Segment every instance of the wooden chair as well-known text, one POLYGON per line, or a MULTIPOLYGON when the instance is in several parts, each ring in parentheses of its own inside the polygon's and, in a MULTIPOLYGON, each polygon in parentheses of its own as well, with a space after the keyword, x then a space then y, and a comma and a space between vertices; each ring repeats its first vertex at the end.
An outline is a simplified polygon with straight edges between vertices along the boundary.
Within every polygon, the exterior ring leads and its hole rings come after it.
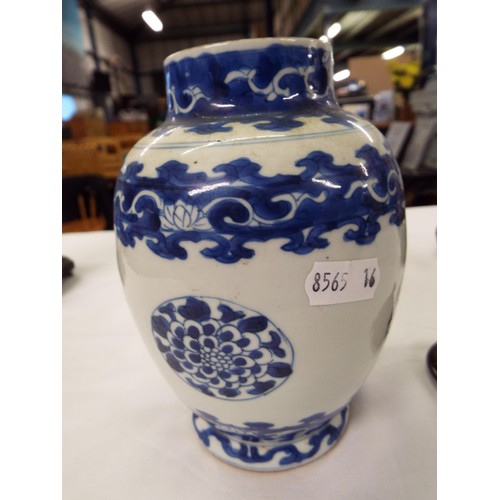
POLYGON ((113 136, 122 135, 129 133, 129 128, 127 123, 123 121, 114 121, 112 122, 108 122, 107 127, 107 132, 109 136, 113 136))
POLYGON ((107 133, 109 136, 113 136, 131 134, 141 134, 142 137, 151 130, 147 121, 139 120, 137 121, 116 121, 108 122, 107 127, 107 133))
POLYGON ((96 167, 94 173, 101 175, 107 178, 116 178, 122 165, 124 157, 124 154, 119 140, 113 137, 103 136, 97 137, 89 137, 82 139, 82 144, 92 147, 96 153, 96 167))
POLYGON ((93 175, 83 175, 67 177, 62 179, 62 232, 89 231, 109 229, 113 229, 113 193, 112 188, 107 180, 102 177, 93 175))
POLYGON ((122 154, 124 159, 125 157, 132 148, 144 135, 140 133, 129 133, 121 135, 114 137, 119 141, 122 154))
POLYGON ((82 175, 88 175, 96 173, 96 170, 98 162, 97 152, 95 148, 92 144, 81 143, 70 140, 62 142, 62 173, 63 177, 77 176, 82 175))

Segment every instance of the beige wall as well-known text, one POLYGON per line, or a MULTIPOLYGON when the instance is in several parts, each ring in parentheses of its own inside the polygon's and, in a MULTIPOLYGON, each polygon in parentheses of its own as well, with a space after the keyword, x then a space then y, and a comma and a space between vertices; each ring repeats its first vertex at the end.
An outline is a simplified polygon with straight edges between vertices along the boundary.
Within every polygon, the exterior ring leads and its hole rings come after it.
POLYGON ((386 61, 381 58, 379 54, 376 56, 363 56, 350 58, 348 62, 348 67, 351 73, 350 78, 358 80, 365 80, 368 94, 374 95, 383 90, 392 89, 391 74, 386 61))
MULTIPOLYGON (((383 90, 390 90, 394 88, 391 79, 391 73, 389 69, 388 62, 382 59, 380 55, 374 56, 361 56, 348 59, 348 67, 351 73, 351 78, 365 81, 367 86, 367 94, 374 95, 383 90)), ((403 62, 408 61, 412 59, 411 55, 404 54, 398 57, 397 62, 403 62)))

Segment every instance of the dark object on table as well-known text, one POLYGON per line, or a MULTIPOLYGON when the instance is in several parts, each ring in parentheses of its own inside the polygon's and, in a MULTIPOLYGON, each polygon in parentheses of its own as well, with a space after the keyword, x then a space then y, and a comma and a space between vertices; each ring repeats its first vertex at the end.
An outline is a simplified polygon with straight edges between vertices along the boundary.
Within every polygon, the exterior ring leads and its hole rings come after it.
POLYGON ((74 268, 74 262, 70 259, 64 256, 62 256, 62 277, 64 278, 72 275, 72 272, 74 268))
POLYGON ((437 343, 435 343, 428 351, 426 360, 428 368, 431 374, 436 381, 437 379, 437 343))
POLYGON ((99 217, 102 219, 102 227, 98 228, 108 230, 113 229, 113 200, 114 182, 101 176, 95 175, 82 175, 80 176, 62 177, 62 224, 83 219, 95 219, 99 217))

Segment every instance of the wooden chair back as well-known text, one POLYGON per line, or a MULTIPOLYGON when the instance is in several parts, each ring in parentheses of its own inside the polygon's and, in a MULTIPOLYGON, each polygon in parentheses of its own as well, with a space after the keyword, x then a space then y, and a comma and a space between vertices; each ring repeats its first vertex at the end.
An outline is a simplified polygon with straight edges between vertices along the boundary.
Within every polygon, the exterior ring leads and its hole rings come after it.
POLYGON ((63 141, 62 148, 62 171, 63 177, 66 176, 87 175, 95 172, 98 161, 96 148, 89 144, 79 143, 72 141, 63 141))
POLYGON ((110 181, 100 176, 92 175, 83 175, 79 176, 67 177, 62 179, 62 232, 86 231, 112 229, 113 225, 112 217, 113 191, 110 181))
POLYGON ((118 174, 123 162, 123 152, 119 141, 118 139, 106 136, 99 137, 89 137, 82 140, 84 144, 90 145, 95 149, 97 157, 97 169, 96 173, 108 178, 115 178, 118 174))

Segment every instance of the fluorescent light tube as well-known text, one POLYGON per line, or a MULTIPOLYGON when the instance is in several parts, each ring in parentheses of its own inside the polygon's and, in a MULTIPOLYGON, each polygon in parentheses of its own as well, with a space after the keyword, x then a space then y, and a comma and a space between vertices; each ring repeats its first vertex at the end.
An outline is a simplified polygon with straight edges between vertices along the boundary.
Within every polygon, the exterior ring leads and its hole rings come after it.
POLYGON ((382 58, 385 60, 389 60, 399 56, 405 52, 405 50, 403 46, 397 46, 382 53, 382 58))
POLYGON ((341 27, 340 23, 336 22, 337 23, 334 23, 328 28, 326 33, 327 37, 331 40, 332 39, 341 31, 341 27))
POLYGON ((343 80, 349 77, 350 75, 350 70, 348 69, 344 69, 334 74, 333 78, 335 82, 338 82, 343 80))
POLYGON ((161 21, 155 13, 151 10, 145 10, 142 14, 143 19, 153 31, 158 32, 162 31, 163 27, 163 25, 161 21))

